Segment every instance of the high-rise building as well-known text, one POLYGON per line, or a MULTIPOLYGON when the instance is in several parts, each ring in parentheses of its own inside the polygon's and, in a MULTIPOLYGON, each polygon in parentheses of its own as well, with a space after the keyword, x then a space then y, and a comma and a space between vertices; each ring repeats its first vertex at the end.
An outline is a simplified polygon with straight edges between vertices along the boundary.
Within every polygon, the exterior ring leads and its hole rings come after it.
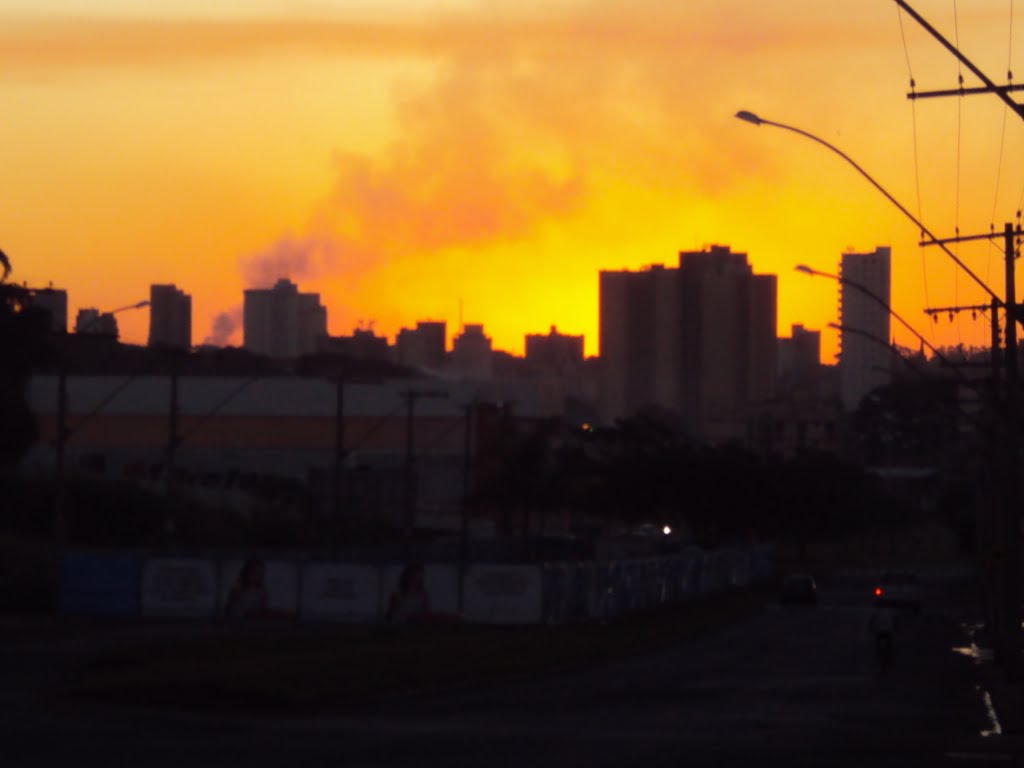
POLYGON ((68 298, 66 290, 49 287, 41 289, 35 289, 31 291, 33 305, 47 312, 50 318, 50 329, 57 333, 66 333, 68 322, 68 298))
POLYGON ((282 278, 270 289, 251 289, 244 292, 243 325, 243 346, 253 352, 281 359, 293 359, 316 351, 321 338, 327 335, 327 310, 321 305, 318 293, 300 293, 297 286, 289 280, 282 278))
POLYGON ((653 266, 641 271, 600 272, 600 336, 602 379, 602 415, 607 421, 628 416, 649 405, 676 412, 693 435, 712 441, 744 436, 747 406, 770 399, 775 387, 776 276, 754 274, 745 253, 733 253, 727 246, 712 246, 708 250, 679 253, 679 268, 653 266))
POLYGON ((418 368, 439 369, 445 360, 447 342, 446 331, 446 323, 442 321, 418 321, 415 329, 402 328, 396 338, 397 362, 402 365, 418 368))
POLYGON ((525 358, 527 362, 541 370, 551 373, 558 374, 577 369, 582 365, 584 356, 584 337, 560 334, 555 326, 551 326, 549 334, 528 334, 525 338, 525 358))
POLYGON ((781 337, 777 339, 778 379, 778 387, 780 391, 816 394, 819 388, 820 370, 820 331, 808 330, 801 324, 792 324, 790 337, 781 337))
POLYGON ((318 351, 325 354, 341 355, 356 360, 373 360, 383 362, 391 361, 391 350, 386 337, 376 335, 371 328, 356 328, 350 336, 326 336, 322 338, 318 347, 318 351))
POLYGON ((192 328, 191 330, 192 310, 191 296, 178 289, 175 285, 161 285, 155 284, 150 286, 150 323, 148 344, 152 347, 157 346, 173 347, 180 349, 189 349, 191 345, 192 328))
POLYGON ((485 334, 481 324, 465 324, 461 333, 454 338, 451 359, 451 369, 469 378, 490 378, 493 374, 494 365, 493 360, 492 339, 485 334))
POLYGON ((111 313, 101 313, 97 308, 81 308, 76 315, 75 334, 87 334, 111 336, 116 339, 120 336, 116 317, 111 313))
POLYGON ((865 395, 889 382, 893 354, 890 348, 890 294, 891 252, 889 247, 877 247, 873 252, 842 254, 840 265, 840 295, 839 299, 840 335, 839 369, 841 398, 844 406, 848 411, 856 410, 865 395))

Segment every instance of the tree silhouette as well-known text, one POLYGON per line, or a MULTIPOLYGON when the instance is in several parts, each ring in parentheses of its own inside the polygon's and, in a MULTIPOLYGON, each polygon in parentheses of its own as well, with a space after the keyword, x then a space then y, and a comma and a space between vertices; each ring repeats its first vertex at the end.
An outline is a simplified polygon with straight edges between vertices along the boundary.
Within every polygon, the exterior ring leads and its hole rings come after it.
POLYGON ((7 466, 20 460, 38 437, 38 429, 27 399, 27 384, 31 373, 40 366, 49 354, 47 314, 32 305, 32 295, 29 289, 7 282, 12 270, 10 258, 0 250, 0 426, 0 466, 7 466))

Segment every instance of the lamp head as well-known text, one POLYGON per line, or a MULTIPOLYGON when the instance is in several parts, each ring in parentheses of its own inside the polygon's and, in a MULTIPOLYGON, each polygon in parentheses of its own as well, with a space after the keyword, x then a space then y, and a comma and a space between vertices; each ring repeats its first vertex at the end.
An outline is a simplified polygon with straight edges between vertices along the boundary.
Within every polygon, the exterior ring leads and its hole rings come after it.
POLYGON ((805 274, 810 275, 816 274, 815 270, 804 264, 799 264, 794 267, 795 271, 805 274))
POLYGON ((735 114, 735 117, 746 122, 756 125, 761 125, 763 121, 758 115, 746 110, 741 110, 735 114))

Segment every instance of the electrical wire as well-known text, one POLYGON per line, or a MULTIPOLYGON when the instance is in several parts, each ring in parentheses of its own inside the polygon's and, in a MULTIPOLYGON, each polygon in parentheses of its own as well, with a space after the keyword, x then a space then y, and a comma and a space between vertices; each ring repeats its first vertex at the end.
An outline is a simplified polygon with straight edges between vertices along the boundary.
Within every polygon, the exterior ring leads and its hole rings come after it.
MULTIPOLYGON (((962 149, 962 114, 964 79, 962 72, 962 64, 958 57, 957 61, 958 75, 958 82, 961 93, 957 101, 957 134, 955 204, 955 236, 960 237, 960 229, 959 225, 960 217, 961 183, 962 149)), ((955 43, 956 48, 960 51, 957 2, 953 0, 955 43)), ((959 270, 954 266, 954 305, 959 305, 959 270)), ((958 343, 962 349, 963 344, 960 317, 959 311, 956 315, 956 324, 958 343)), ((958 259, 960 252, 960 244, 956 242, 954 246, 958 259)))
MULTIPOLYGON (((917 217, 919 221, 923 221, 921 190, 918 132, 916 109, 916 99, 910 98, 912 117, 914 173, 916 191, 917 217)), ((906 36, 902 9, 897 5, 897 13, 901 37, 903 45, 911 93, 915 92, 916 84, 912 68, 906 36)), ((923 287, 926 306, 930 306, 927 266, 927 261, 924 246, 919 245, 919 251, 921 259, 923 287)), ((928 325, 930 334, 933 344, 935 340, 934 323, 928 325)), ((925 238, 923 231, 919 238, 919 242, 923 242, 925 238)), ((1024 191, 1022 191, 1022 201, 1024 201, 1024 191)))
MULTIPOLYGON (((995 229, 995 218, 998 205, 1005 145, 1007 119, 1008 115, 1008 106, 1004 103, 1001 135, 996 177, 994 198, 990 223, 990 231, 994 233, 995 229)), ((1014 0, 1009 1, 1009 36, 1008 49, 1007 80, 1008 86, 1013 84, 1012 60, 1013 44, 1013 30, 1014 0)), ((990 280, 992 258, 994 245, 990 238, 987 248, 986 282, 990 280)))

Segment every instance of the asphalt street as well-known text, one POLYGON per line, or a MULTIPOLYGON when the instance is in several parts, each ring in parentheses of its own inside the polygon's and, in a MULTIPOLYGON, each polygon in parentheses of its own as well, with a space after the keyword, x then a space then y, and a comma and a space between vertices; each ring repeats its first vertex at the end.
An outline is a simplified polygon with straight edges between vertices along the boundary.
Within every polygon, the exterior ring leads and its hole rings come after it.
POLYGON ((121 710, 80 703, 59 705, 30 695, 32 679, 60 676, 59 665, 47 663, 46 652, 20 646, 0 650, 0 671, 8 682, 0 702, 0 765, 9 766, 290 766, 626 766, 834 766, 1014 765, 1010 740, 994 734, 976 662, 962 651, 971 612, 937 585, 928 589, 925 612, 904 618, 898 627, 894 668, 884 675, 876 668, 868 629, 869 594, 861 583, 847 583, 824 589, 818 607, 786 607, 770 604, 753 616, 660 653, 587 670, 464 689, 379 700, 350 715, 289 720, 121 710))

